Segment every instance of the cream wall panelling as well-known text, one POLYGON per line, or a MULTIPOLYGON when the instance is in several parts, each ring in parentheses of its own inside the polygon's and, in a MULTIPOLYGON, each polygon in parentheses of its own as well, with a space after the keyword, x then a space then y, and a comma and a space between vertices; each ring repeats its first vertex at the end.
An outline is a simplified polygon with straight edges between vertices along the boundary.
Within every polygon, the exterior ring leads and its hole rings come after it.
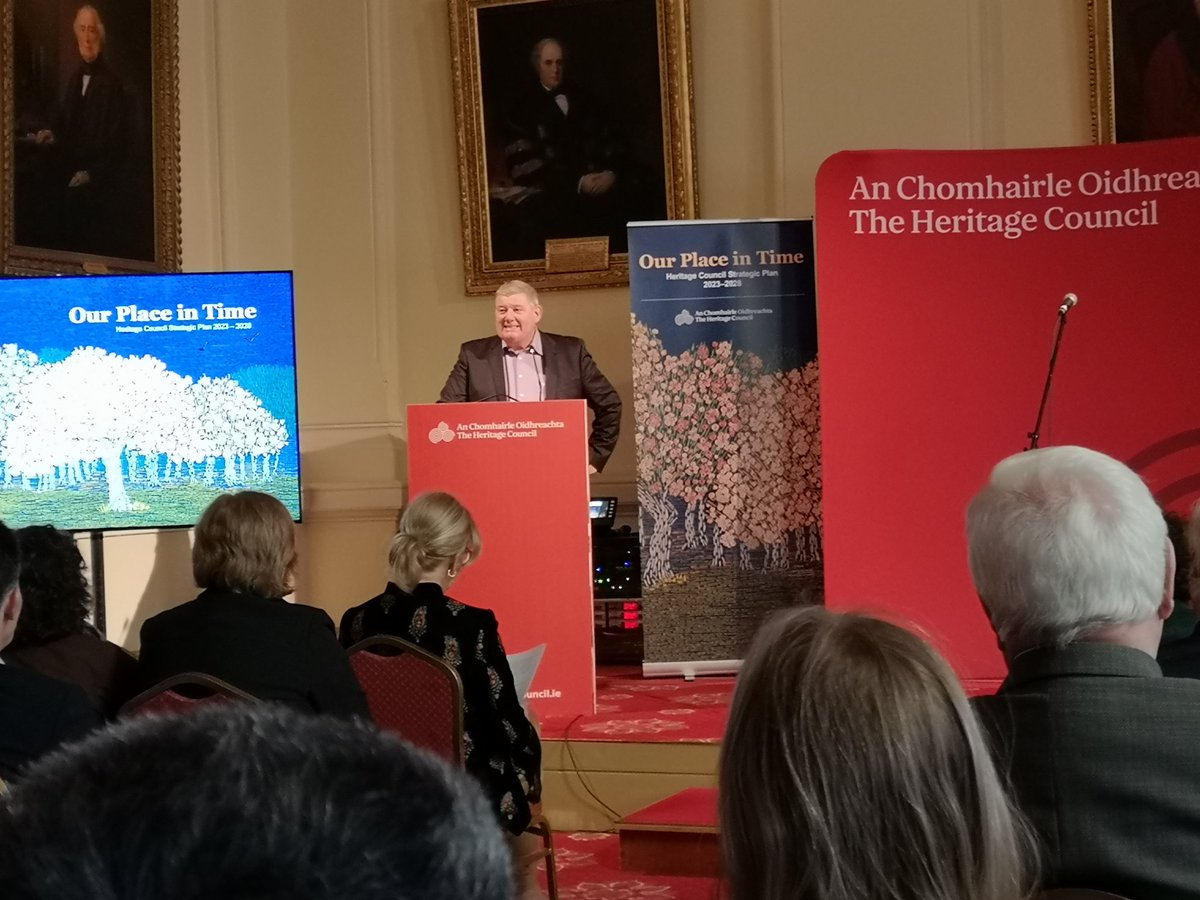
POLYGON ((181 158, 186 163, 181 180, 181 194, 183 249, 183 267, 185 271, 223 271, 223 228, 220 181, 222 168, 218 93, 217 88, 216 13, 215 0, 186 0, 179 10, 180 83, 181 123, 181 158))

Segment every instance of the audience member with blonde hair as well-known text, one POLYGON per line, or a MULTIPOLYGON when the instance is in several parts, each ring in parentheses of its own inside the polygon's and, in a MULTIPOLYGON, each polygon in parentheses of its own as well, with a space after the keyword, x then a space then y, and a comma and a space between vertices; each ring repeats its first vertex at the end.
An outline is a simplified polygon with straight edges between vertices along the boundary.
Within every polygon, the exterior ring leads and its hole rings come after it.
POLYGON ((277 498, 260 492, 246 491, 218 496, 205 511, 196 527, 192 558, 194 581, 204 591, 195 599, 148 619, 142 626, 139 664, 144 687, 183 672, 199 672, 221 678, 261 699, 279 701, 299 709, 323 713, 369 717, 366 699, 334 634, 332 621, 324 611, 281 599, 293 590, 296 558, 294 528, 290 513, 277 498))
POLYGON ((742 666, 724 741, 720 769, 720 821, 725 866, 733 900, 1014 900, 1025 896, 1024 831, 998 779, 980 729, 952 670, 931 647, 906 630, 881 620, 812 607, 785 612, 764 624, 742 666))
POLYGON ((481 536, 468 510, 448 493, 430 492, 413 499, 404 512, 388 553, 392 577, 382 594, 345 613, 339 635, 346 648, 378 634, 394 635, 417 645, 451 663, 461 676, 465 698, 465 766, 484 786, 500 824, 515 836, 525 831, 541 798, 541 744, 519 701, 493 612, 464 604, 446 595, 458 574, 481 554, 481 536))

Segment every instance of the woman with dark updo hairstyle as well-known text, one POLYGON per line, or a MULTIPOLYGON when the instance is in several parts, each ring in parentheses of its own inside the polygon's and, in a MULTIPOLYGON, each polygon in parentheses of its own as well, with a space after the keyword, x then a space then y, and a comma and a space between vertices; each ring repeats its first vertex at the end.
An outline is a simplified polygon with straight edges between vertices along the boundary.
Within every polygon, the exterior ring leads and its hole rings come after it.
POLYGON ((89 621, 92 605, 89 586, 84 573, 84 561, 72 536, 49 525, 25 527, 17 531, 22 561, 19 585, 24 601, 14 638, 3 654, 4 661, 82 687, 97 710, 107 718, 113 718, 121 704, 135 693, 138 687, 136 662, 133 657, 115 644, 103 639, 89 621))
POLYGON ((465 767, 483 784, 502 826, 515 836, 521 834, 530 822, 541 793, 541 750, 539 740, 519 701, 494 614, 489 610, 465 605, 445 595, 456 577, 481 551, 481 538, 471 515, 453 496, 440 491, 420 495, 407 506, 389 548, 391 578, 383 594, 347 611, 340 626, 340 639, 347 648, 367 637, 383 634, 398 636, 446 660, 460 673, 465 696, 464 735, 465 767))

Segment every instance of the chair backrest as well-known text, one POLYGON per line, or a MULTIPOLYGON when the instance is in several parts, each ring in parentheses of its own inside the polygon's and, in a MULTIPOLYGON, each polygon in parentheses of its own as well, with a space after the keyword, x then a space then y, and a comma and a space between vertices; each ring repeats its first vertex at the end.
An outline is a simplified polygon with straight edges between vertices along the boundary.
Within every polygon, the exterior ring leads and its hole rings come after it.
POLYGON ((186 713, 205 704, 235 702, 258 702, 252 695, 214 676, 196 672, 185 672, 167 678, 127 701, 119 708, 118 717, 124 717, 151 713, 178 714, 186 713))
POLYGON ((351 665, 366 695, 372 716, 377 725, 457 765, 463 763, 463 688, 459 674, 448 662, 399 637, 381 635, 365 639, 348 649, 351 665))

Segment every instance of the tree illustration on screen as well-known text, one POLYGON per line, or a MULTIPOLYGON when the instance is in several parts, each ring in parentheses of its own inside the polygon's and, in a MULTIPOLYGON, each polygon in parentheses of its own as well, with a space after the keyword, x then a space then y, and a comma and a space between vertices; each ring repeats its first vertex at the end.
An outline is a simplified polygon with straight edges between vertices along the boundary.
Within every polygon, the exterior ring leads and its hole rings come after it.
POLYGON ((149 356, 121 356, 96 347, 78 348, 62 361, 44 365, 24 365, 30 361, 6 350, 0 357, 0 388, 13 396, 0 449, 7 483, 19 478, 26 489, 46 490, 83 484, 103 469, 109 509, 115 513, 134 510, 127 483, 142 479, 154 487, 171 477, 183 477, 184 463, 191 463, 194 478, 197 464, 205 462, 205 481, 216 483, 218 456, 223 463, 223 482, 229 487, 273 471, 268 458, 277 455, 289 441, 285 424, 265 410, 257 398, 228 377, 193 379, 170 371, 162 360, 149 356))
POLYGON ((33 372, 34 367, 37 363, 37 355, 10 343, 0 345, 0 477, 5 483, 10 482, 12 476, 9 468, 5 463, 6 436, 11 422, 16 414, 18 400, 33 372))
POLYGON ((190 393, 199 417, 200 429, 208 459, 207 480, 211 482, 215 477, 215 461, 218 456, 222 458, 224 478, 227 484, 244 483, 252 478, 255 455, 262 458, 263 473, 268 465, 267 458, 281 449, 287 442, 286 425, 266 410, 259 399, 229 377, 212 378, 202 377, 191 388, 190 393))

